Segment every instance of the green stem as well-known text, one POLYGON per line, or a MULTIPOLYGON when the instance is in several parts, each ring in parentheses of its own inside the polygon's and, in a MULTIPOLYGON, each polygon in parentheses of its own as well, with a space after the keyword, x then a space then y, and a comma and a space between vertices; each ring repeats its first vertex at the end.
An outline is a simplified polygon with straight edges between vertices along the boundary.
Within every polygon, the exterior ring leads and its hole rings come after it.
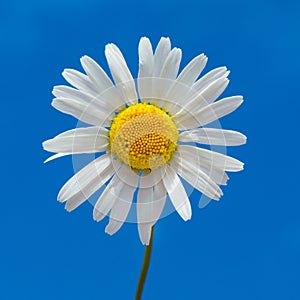
POLYGON ((143 289, 147 274, 150 262, 151 255, 152 249, 153 240, 154 232, 154 226, 152 226, 151 231, 151 233, 150 242, 148 246, 146 246, 144 257, 144 259, 142 267, 138 284, 135 297, 135 300, 140 300, 142 295, 143 289))

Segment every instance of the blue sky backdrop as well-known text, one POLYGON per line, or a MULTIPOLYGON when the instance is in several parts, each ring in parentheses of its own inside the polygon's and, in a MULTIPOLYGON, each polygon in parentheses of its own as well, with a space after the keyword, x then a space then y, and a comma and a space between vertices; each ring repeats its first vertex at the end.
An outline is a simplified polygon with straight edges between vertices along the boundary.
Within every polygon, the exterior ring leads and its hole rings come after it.
POLYGON ((233 300, 274 299, 300 300, 300 202, 298 190, 299 184, 299 136, 300 2, 295 0, 277 1, 188 1, 76 1, 62 0, 40 1, 0 0, 1 108, 1 184, 2 188, 0 218, 1 233, 0 262, 0 300, 103 299, 133 299, 144 250, 139 240, 136 225, 126 224, 113 238, 104 233, 105 222, 97 223, 92 220, 92 207, 88 202, 70 214, 55 199, 62 184, 73 174, 72 161, 69 156, 43 166, 43 160, 49 156, 41 147, 42 141, 76 125, 76 120, 53 109, 50 105, 52 98, 51 92, 53 85, 65 84, 60 72, 66 67, 80 69, 79 58, 85 54, 91 55, 108 71, 103 51, 106 43, 114 42, 121 48, 135 77, 138 69, 137 48, 140 37, 148 36, 155 45, 161 36, 170 36, 173 45, 183 49, 182 67, 198 53, 204 52, 209 58, 206 71, 225 64, 231 71, 229 88, 225 91, 225 96, 243 94, 245 101, 241 108, 221 121, 223 128, 239 130, 248 136, 248 145, 229 149, 229 153, 245 162, 245 171, 232 175, 220 202, 213 202, 203 209, 197 208, 199 195, 195 192, 191 198, 193 213, 192 220, 186 223, 175 213, 157 223, 153 257, 143 299, 229 299, 233 300))

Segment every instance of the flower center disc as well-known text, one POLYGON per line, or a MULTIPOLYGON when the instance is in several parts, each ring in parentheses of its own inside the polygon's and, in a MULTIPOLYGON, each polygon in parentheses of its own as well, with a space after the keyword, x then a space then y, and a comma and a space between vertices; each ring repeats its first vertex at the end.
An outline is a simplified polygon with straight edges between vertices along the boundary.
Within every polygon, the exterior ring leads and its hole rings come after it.
POLYGON ((178 136, 178 130, 171 118, 166 112, 152 104, 142 103, 137 103, 125 109, 115 116, 112 122, 109 134, 110 139, 109 143, 112 154, 116 155, 122 161, 134 169, 143 170, 154 169, 167 163, 171 158, 177 146, 178 136))

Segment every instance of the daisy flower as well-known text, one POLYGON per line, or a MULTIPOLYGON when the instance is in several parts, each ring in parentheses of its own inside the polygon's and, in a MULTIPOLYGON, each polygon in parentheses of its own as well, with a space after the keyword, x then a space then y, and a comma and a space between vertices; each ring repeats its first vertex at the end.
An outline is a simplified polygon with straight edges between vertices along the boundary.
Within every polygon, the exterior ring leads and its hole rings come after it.
POLYGON ((218 200, 222 195, 221 185, 225 185, 228 179, 227 172, 235 172, 243 169, 243 163, 234 158, 199 145, 237 146, 246 143, 246 137, 239 132, 206 126, 237 109, 243 101, 242 96, 232 96, 216 101, 230 82, 227 78, 229 71, 224 67, 216 68, 199 78, 207 62, 207 58, 203 53, 196 57, 179 73, 182 51, 176 47, 172 49, 169 38, 161 38, 154 52, 150 40, 144 37, 139 42, 139 70, 137 83, 133 78, 119 47, 113 44, 108 44, 105 49, 105 54, 113 81, 93 59, 87 56, 81 57, 81 64, 86 74, 72 69, 64 69, 63 76, 72 86, 55 86, 53 92, 55 98, 51 104, 59 111, 70 115, 91 126, 72 129, 62 133, 43 143, 44 150, 56 153, 46 161, 66 155, 88 153, 100 153, 98 157, 75 174, 61 189, 58 195, 58 200, 66 203, 66 210, 73 211, 104 185, 105 188, 94 206, 93 217, 98 222, 109 214, 109 221, 105 231, 111 235, 118 231, 126 220, 136 194, 138 232, 142 243, 148 245, 152 227, 159 218, 165 205, 167 193, 177 213, 186 221, 190 219, 192 214, 190 202, 183 184, 182 179, 211 199, 218 200))

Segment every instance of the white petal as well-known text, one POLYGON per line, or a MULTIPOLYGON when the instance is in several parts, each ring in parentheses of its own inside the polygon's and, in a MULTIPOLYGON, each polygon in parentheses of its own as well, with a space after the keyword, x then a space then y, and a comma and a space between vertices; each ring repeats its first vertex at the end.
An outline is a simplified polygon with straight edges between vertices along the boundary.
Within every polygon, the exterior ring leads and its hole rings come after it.
POLYGON ((82 203, 87 199, 94 193, 113 175, 115 171, 119 166, 119 161, 115 161, 113 165, 109 154, 105 154, 96 159, 90 163, 82 169, 71 178, 67 182, 61 189, 58 195, 58 201, 63 202, 68 201, 67 205, 67 209, 74 209, 82 203))
POLYGON ((160 216, 164 207, 166 200, 166 191, 161 179, 162 179, 163 173, 158 169, 153 171, 149 174, 141 177, 140 184, 139 193, 138 191, 137 207, 138 229, 141 240, 143 244, 148 245, 150 240, 152 226, 156 223, 160 216))
POLYGON ((91 58, 87 56, 83 56, 81 60, 82 65, 89 77, 94 83, 96 85, 99 92, 98 99, 101 97, 106 105, 110 104, 114 107, 118 107, 124 104, 121 96, 104 70, 91 58))
POLYGON ((153 198, 156 204, 156 212, 157 220, 159 217, 164 207, 166 200, 166 190, 162 180, 154 186, 154 191, 153 198), (161 207, 159 210, 159 206, 161 207))
POLYGON ((104 154, 91 162, 80 170, 80 171, 73 175, 64 185, 59 192, 58 196, 58 200, 61 202, 69 201, 68 200, 79 192, 85 187, 89 185, 93 180, 98 179, 99 176, 101 176, 102 172, 112 164, 109 154, 104 154))
POLYGON ((229 171, 234 172, 239 171, 243 169, 243 163, 236 159, 218 152, 213 151, 197 147, 186 145, 180 145, 180 148, 179 146, 181 152, 185 152, 189 155, 192 155, 200 159, 197 161, 206 160, 211 163, 211 165, 215 166, 225 171, 229 171))
POLYGON ((144 37, 140 39, 139 48, 139 77, 151 77, 153 72, 153 66, 154 60, 152 47, 151 43, 149 39, 145 37, 144 37))
MULTIPOLYGON (((216 165, 214 165, 212 160, 202 159, 201 158, 198 154, 198 152, 193 149, 190 152, 190 148, 186 149, 181 144, 174 155, 174 158, 180 165, 182 161, 185 161, 192 165, 190 168, 191 170, 195 168, 197 169, 193 172, 195 173, 199 169, 209 176, 210 179, 216 183, 222 185, 226 185, 229 178, 227 174, 225 173, 224 168, 219 167, 216 165)), ((222 194, 220 191, 220 195, 222 194)))
POLYGON ((196 111, 198 111, 204 107, 208 106, 210 104, 216 100, 223 92, 226 88, 229 82, 230 81, 226 78, 221 78, 217 80, 216 80, 209 85, 209 86, 200 93, 195 95, 193 98, 189 99, 182 105, 182 109, 173 116, 179 120, 186 117, 187 113, 187 112, 191 112, 192 114, 196 111))
POLYGON ((85 103, 89 103, 93 102, 94 96, 91 96, 91 95, 84 92, 68 86, 55 86, 52 92, 55 97, 60 98, 75 99, 73 100, 81 101, 85 103))
POLYGON ((88 76, 76 70, 70 69, 65 69, 62 74, 65 79, 72 85, 82 91, 92 96, 97 96, 98 92, 95 86, 91 81, 88 76))
MULTIPOLYGON (((164 207, 166 200, 166 190, 161 180, 159 183, 154 186, 153 195, 153 203, 151 219, 154 221, 147 223, 139 223, 138 225, 138 229, 140 237, 141 240, 143 244, 148 245, 150 241, 151 233, 151 229, 158 219, 164 207)), ((141 210, 139 214, 142 214, 141 210)), ((139 213, 139 209, 138 207, 138 211, 139 213)))
POLYGON ((137 102, 137 97, 135 85, 133 78, 129 70, 125 60, 123 56, 117 46, 113 44, 108 44, 105 49, 105 53, 109 66, 112 75, 117 86, 124 98, 123 99, 125 103, 132 104, 137 102))
POLYGON ((90 182, 88 186, 81 190, 79 194, 73 196, 69 199, 68 199, 66 203, 65 208, 68 212, 72 211, 82 204, 84 202, 93 194, 99 189, 101 188, 103 184, 111 178, 115 172, 115 168, 111 165, 100 175, 102 176, 98 175, 99 179, 99 181, 95 182, 94 180, 90 182))
POLYGON ((113 112, 114 112, 123 104, 120 100, 120 96, 114 95, 110 98, 106 95, 112 91, 110 90, 104 91, 102 94, 95 97, 88 94, 79 90, 66 86, 55 86, 52 93, 58 98, 62 98, 72 100, 76 102, 84 103, 88 106, 91 106, 100 111, 108 116, 113 112))
POLYGON ((164 168, 159 168, 157 169, 151 170, 151 172, 147 174, 143 173, 140 180, 140 185, 139 183, 140 188, 149 188, 154 186, 159 183, 165 174, 165 172, 164 168))
POLYGON ((167 165, 166 168, 166 174, 163 178, 163 182, 166 189, 175 208, 180 216, 186 221, 190 219, 191 219, 191 206, 188 197, 184 188, 178 176, 175 172, 171 167, 167 165))
POLYGON ((230 97, 224 98, 203 108, 197 112, 195 112, 196 117, 200 116, 199 117, 200 123, 201 121, 201 126, 203 126, 212 122, 234 111, 235 110, 242 104, 243 100, 242 96, 232 96, 234 97, 230 97))
POLYGON ((89 127, 85 128, 79 128, 67 131, 57 136, 52 139, 43 142, 43 146, 45 150, 51 152, 70 153, 74 154, 87 153, 94 153, 103 151, 107 148, 108 144, 108 139, 107 135, 101 134, 101 128, 99 131, 99 127, 89 127))
POLYGON ((168 56, 171 49, 171 45, 170 40, 169 38, 162 37, 159 42, 155 51, 154 57, 153 76, 153 77, 157 77, 160 75, 161 71, 166 59, 168 56))
POLYGON ((161 71, 160 76, 160 77, 165 78, 172 79, 170 80, 175 80, 177 76, 181 60, 182 54, 182 53, 181 49, 177 48, 173 48, 167 57, 161 71))
POLYGON ((192 88, 195 91, 200 92, 203 90, 210 84, 214 81, 218 79, 223 77, 227 77, 229 74, 226 67, 220 67, 215 69, 214 69, 209 72, 202 77, 197 81, 194 84, 192 88))
POLYGON ((226 78, 221 78, 219 79, 214 81, 205 89, 201 92, 201 96, 202 96, 205 102, 203 102, 203 106, 202 107, 207 105, 215 101, 223 92, 226 88, 229 82, 230 81, 226 78))
POLYGON ((44 162, 45 163, 49 162, 53 160, 64 156, 70 155, 73 153, 59 153, 55 154, 46 159, 44 162))
MULTIPOLYGON (((110 216, 109 222, 105 229, 105 232, 111 235, 117 232, 121 227, 125 221, 129 212, 131 205, 134 193, 138 184, 138 176, 130 178, 130 185, 126 184, 126 180, 120 194, 113 207, 111 211, 110 216), (133 182, 133 178, 136 180, 133 182)), ((134 172, 127 166, 124 166, 118 174, 119 178, 128 180, 127 177, 131 177, 134 172)))
POLYGON ((120 192, 119 196, 114 205, 110 213, 109 222, 105 229, 105 232, 111 235, 117 232, 121 227, 125 221, 129 212, 131 205, 134 193, 138 184, 139 177, 129 167, 125 165, 124 167, 120 169, 117 173, 119 179, 124 181, 124 184, 120 192))
POLYGON ((193 84, 204 68, 207 62, 207 57, 203 54, 201 54, 197 56, 182 70, 177 79, 179 81, 183 84, 190 86, 193 84))
POLYGON ((137 212, 138 230, 140 238, 142 244, 149 244, 149 242, 151 234, 151 229, 154 223, 152 213, 153 215, 153 187, 149 188, 140 188, 138 192, 137 199, 137 212))
POLYGON ((52 106, 58 110, 67 114, 71 115, 76 118, 86 123, 94 125, 101 125, 104 127, 110 124, 109 116, 97 108, 93 103, 89 104, 79 101, 73 99, 59 98, 55 98, 52 103, 52 106))
MULTIPOLYGON (((162 184, 162 179, 153 187, 139 188, 138 197, 138 208, 140 207, 142 211, 138 212, 138 220, 142 223, 155 223, 159 217, 163 208, 165 202, 166 194, 165 190, 162 184)), ((142 177, 141 180, 142 182, 142 177)))
POLYGON ((104 135, 108 136, 108 129, 105 128, 100 126, 92 126, 88 127, 80 127, 63 132, 56 136, 59 137, 73 137, 75 132, 76 135, 86 134, 93 135, 91 134, 98 135, 104 135))
POLYGON ((97 87, 99 92, 101 92, 104 90, 108 89, 113 88, 113 84, 112 82, 105 72, 93 59, 88 56, 83 56, 80 60, 83 67, 87 74, 91 80, 97 87))
POLYGON ((115 234, 121 227, 125 221, 129 212, 131 206, 134 193, 135 189, 132 187, 125 184, 120 194, 120 198, 123 200, 117 200, 114 205, 111 211, 110 216, 109 222, 105 229, 105 232, 111 235, 115 234))
POLYGON ((124 165, 123 167, 116 171, 116 173, 121 181, 122 181, 127 185, 131 186, 135 188, 138 186, 138 182, 140 177, 139 174, 138 174, 131 169, 132 168, 127 165, 124 165))
POLYGON ((243 100, 242 96, 234 96, 232 97, 224 98, 216 102, 212 103, 198 111, 194 111, 190 114, 180 115, 174 116, 174 120, 178 126, 179 130, 189 129, 197 127, 206 125, 232 112, 238 108, 242 104, 243 100))
POLYGON ((123 189, 125 183, 121 180, 120 179, 118 175, 114 175, 114 176, 101 195, 95 205, 93 212, 93 216, 94 220, 99 221, 103 219, 108 213, 111 209, 118 198, 122 189, 123 189))
POLYGON ((241 145, 246 143, 246 136, 238 132, 230 130, 226 130, 215 128, 199 128, 188 131, 182 132, 179 137, 180 141, 187 142, 194 142, 204 144, 213 145, 234 146, 241 145))
POLYGON ((153 66, 154 60, 152 47, 150 42, 149 39, 145 38, 141 38, 139 45, 139 67, 138 82, 139 96, 141 100, 146 101, 151 97, 152 93, 152 80, 153 66))
POLYGON ((213 162, 205 161, 203 162, 201 162, 199 166, 204 173, 208 175, 210 179, 214 181, 216 184, 221 185, 227 185, 227 181, 230 179, 224 170, 213 165, 213 162))
POLYGON ((219 186, 202 170, 201 165, 199 161, 193 159, 191 155, 182 155, 185 153, 177 153, 176 157, 172 158, 171 165, 177 173, 191 185, 200 191, 207 196, 213 199, 218 200, 223 194, 219 186))
MULTIPOLYGON (((168 102, 167 93, 172 85, 174 84, 178 71, 181 58, 181 50, 175 47, 169 54, 163 66, 159 77, 152 79, 152 88, 153 98, 152 102, 156 104, 156 105, 165 109, 167 108, 168 102)), ((168 103, 171 104, 173 103, 168 103)))
POLYGON ((150 242, 151 234, 151 232, 153 224, 151 223, 138 223, 138 229, 140 240, 144 246, 145 245, 148 246, 150 242))
POLYGON ((170 88, 167 92, 163 99, 164 101, 165 102, 161 105, 176 118, 178 114, 182 109, 185 113, 185 109, 182 107, 185 107, 187 102, 189 99, 189 94, 191 94, 191 91, 190 86, 188 86, 177 80, 173 81, 168 81, 168 83, 165 79, 165 83, 160 79, 165 86, 170 86, 170 88))

